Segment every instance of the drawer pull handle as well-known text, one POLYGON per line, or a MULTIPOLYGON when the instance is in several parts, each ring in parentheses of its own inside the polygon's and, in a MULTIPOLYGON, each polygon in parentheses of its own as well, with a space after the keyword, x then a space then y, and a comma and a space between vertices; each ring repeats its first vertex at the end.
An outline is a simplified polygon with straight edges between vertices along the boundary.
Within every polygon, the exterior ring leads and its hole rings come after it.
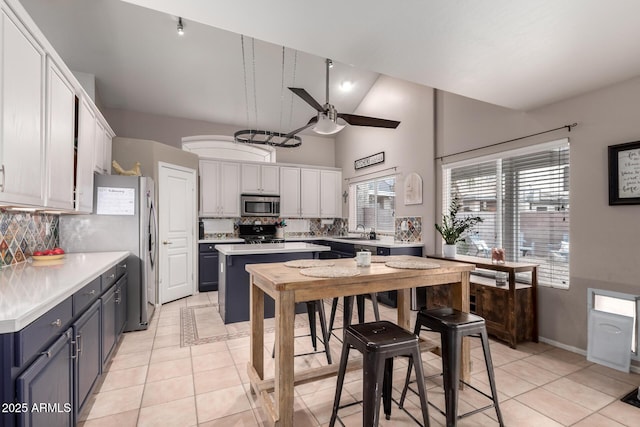
POLYGON ((108 277, 108 279, 112 279, 115 278, 115 274, 116 273, 112 274, 108 277))
POLYGON ((94 290, 90 290, 92 291, 86 293, 86 295, 93 296, 91 295, 95 295, 96 291, 95 288, 94 290))
POLYGON ((82 348, 81 343, 82 343, 81 339, 81 335, 77 335, 76 338, 76 343, 77 345, 76 350, 77 348, 76 354, 78 357, 80 356, 82 352, 82 348))
POLYGON ((49 358, 51 357, 51 353, 48 349, 47 351, 41 352, 41 355, 45 355, 49 358))
POLYGON ((62 324, 60 319, 57 319, 53 322, 51 322, 51 325, 56 327, 60 327, 61 325, 62 324))

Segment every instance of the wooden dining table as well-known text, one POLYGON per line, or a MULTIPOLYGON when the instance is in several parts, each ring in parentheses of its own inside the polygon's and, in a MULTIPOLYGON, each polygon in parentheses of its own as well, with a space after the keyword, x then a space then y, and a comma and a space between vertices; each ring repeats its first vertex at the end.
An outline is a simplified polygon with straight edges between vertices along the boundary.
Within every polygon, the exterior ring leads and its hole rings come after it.
MULTIPOLYGON (((248 374, 252 390, 258 397, 269 424, 275 426, 293 426, 294 408, 294 386, 337 375, 337 363, 294 373, 294 348, 295 304, 300 302, 358 295, 393 290, 397 290, 397 324, 412 332, 413 327, 410 323, 410 288, 451 284, 453 296, 453 308, 469 313, 469 277, 474 265, 448 260, 428 260, 422 257, 421 260, 439 264, 437 268, 421 269, 401 269, 389 267, 382 263, 373 263, 367 267, 357 267, 354 259, 331 260, 336 268, 358 268, 358 276, 323 278, 305 276, 296 268, 290 268, 281 263, 251 264, 245 266, 250 275, 250 358, 248 364, 248 374), (275 300, 275 361, 273 378, 265 378, 264 315, 264 303, 265 293, 275 300)), ((464 340, 461 359, 461 379, 469 381, 470 345, 464 340)))

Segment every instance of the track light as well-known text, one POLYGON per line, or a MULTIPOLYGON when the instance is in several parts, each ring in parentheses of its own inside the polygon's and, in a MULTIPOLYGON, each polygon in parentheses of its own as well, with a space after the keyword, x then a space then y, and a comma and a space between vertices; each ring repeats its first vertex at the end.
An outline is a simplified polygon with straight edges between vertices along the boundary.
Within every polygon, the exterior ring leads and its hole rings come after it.
POLYGON ((184 29, 181 16, 178 20, 177 31, 178 35, 182 36, 183 34, 184 36, 184 29))

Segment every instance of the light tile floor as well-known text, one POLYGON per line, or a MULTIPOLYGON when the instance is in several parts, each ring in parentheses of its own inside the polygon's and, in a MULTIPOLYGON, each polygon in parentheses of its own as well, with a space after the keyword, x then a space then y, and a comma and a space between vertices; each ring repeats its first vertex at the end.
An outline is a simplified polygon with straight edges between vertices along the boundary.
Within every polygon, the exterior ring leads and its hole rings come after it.
MULTIPOLYGON (((246 369, 249 353, 249 338, 242 333, 249 330, 248 322, 224 326, 219 316, 211 320, 211 325, 235 335, 233 339, 181 348, 180 308, 188 306, 217 303, 217 292, 198 294, 163 306, 156 312, 147 331, 126 333, 120 343, 113 359, 91 399, 89 411, 80 425, 85 427, 108 426, 183 426, 262 426, 264 415, 250 391, 246 369)), ((511 427, 542 426, 612 427, 640 425, 640 409, 621 402, 619 398, 640 385, 640 375, 623 373, 590 363, 582 356, 541 343, 523 343, 515 350, 497 341, 491 340, 491 348, 501 408, 506 425, 511 427)), ((335 378, 295 387, 295 426, 328 426, 335 390, 335 378)), ((487 380, 480 344, 472 340, 472 384, 488 392, 487 380)), ((342 403, 357 401, 362 395, 361 372, 352 372, 346 377, 342 403)), ((459 421, 459 426, 496 426, 495 410, 489 409, 459 421)), ((487 399, 468 388, 460 393, 460 412, 484 406, 487 399)), ((345 426, 361 426, 361 405, 354 405, 339 412, 345 426)), ((444 404, 440 377, 427 381, 429 400, 443 408, 444 404)), ((296 357, 295 365, 297 370, 327 364, 324 354, 296 357)), ((415 425, 407 415, 394 406, 391 420, 381 419, 380 426, 406 426, 415 425)), ((394 365, 394 398, 399 396, 406 370, 406 362, 398 359, 394 365)), ((440 372, 440 358, 430 353, 424 353, 423 362, 427 374, 440 372)), ((274 333, 265 335, 265 356, 267 372, 274 372, 271 355, 274 333)), ((420 416, 418 397, 409 393, 405 407, 415 416, 420 416)), ((431 426, 444 426, 444 417, 430 407, 431 426)), ((310 346, 308 338, 298 338, 296 342, 296 352, 306 352, 310 346)), ((340 344, 335 338, 331 340, 334 363, 339 362, 340 344)), ((394 320, 395 310, 380 306, 383 319, 394 320)), ((308 328, 301 328, 296 334, 308 333, 308 328)), ((265 327, 273 326, 273 321, 266 320, 265 327)), ((367 320, 374 318, 368 307, 367 320)), ((327 316, 331 306, 326 302, 327 316)), ((336 317, 339 325, 341 317, 340 312, 336 317)))

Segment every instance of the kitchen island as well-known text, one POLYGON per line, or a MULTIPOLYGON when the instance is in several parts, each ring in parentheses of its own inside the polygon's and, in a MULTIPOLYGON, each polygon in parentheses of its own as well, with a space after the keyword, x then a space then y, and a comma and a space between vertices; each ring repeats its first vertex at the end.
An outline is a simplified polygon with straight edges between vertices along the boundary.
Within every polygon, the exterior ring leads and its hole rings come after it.
MULTIPOLYGON (((241 245, 227 244, 216 245, 215 248, 219 253, 218 309, 225 324, 249 320, 250 304, 249 291, 250 277, 245 267, 251 264, 276 263, 299 259, 316 259, 321 252, 331 251, 329 247, 315 244, 300 242, 287 242, 285 243, 245 244, 241 245)), ((264 317, 274 317, 275 312, 274 299, 267 297, 264 302, 264 317)), ((296 313, 303 313, 307 310, 305 305, 299 305, 296 309, 296 313)))

